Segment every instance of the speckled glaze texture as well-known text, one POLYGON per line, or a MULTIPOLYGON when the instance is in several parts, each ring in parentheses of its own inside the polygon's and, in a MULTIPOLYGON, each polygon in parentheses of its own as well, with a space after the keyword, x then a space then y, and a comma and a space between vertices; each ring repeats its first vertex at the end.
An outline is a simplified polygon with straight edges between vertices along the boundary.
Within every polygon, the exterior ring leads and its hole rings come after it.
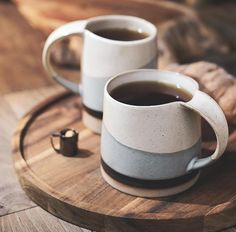
POLYGON ((186 169, 189 163, 193 157, 200 155, 201 147, 201 143, 200 139, 192 146, 187 149, 176 152, 170 153, 153 153, 142 151, 128 147, 125 145, 121 144, 109 133, 103 124, 102 133, 102 141, 101 148, 102 158, 106 164, 113 168, 116 171, 121 174, 131 177, 139 179, 154 180, 169 179, 181 176, 186 174, 186 169), (117 160, 121 160, 125 162, 117 162, 117 160))
POLYGON ((185 150, 197 143, 201 135, 201 131, 200 116, 193 111, 186 108, 181 105, 181 102, 174 102, 167 104, 152 106, 132 106, 118 102, 111 97, 108 92, 120 84, 134 81, 149 80, 153 81, 166 82, 175 86, 179 84, 181 88, 188 89, 191 94, 194 94, 198 87, 197 83, 186 77, 177 75, 171 76, 169 72, 161 72, 161 76, 158 71, 144 70, 146 71, 134 72, 130 72, 126 75, 122 75, 114 79, 107 87, 109 90, 105 91, 104 114, 104 124, 111 135, 120 143, 129 147, 139 150, 154 153, 170 153, 185 150))
MULTIPOLYGON (((93 110, 103 112, 103 93, 105 84, 112 76, 124 71, 127 70, 139 68, 156 68, 157 64, 157 28, 149 22, 143 19, 137 17, 121 15, 106 15, 92 18, 85 20, 74 21, 61 26, 51 33, 47 39, 43 51, 43 64, 45 69, 52 78, 60 84, 74 92, 81 94, 83 97, 83 103, 89 108, 93 110), (78 35, 83 37, 83 47, 81 69, 82 84, 80 85, 71 82, 58 75, 53 68, 50 62, 50 54, 54 43, 72 35, 78 35), (94 31, 107 28, 129 28, 141 30, 147 33, 149 36, 141 40, 127 41, 121 41, 106 39, 95 34, 94 31)), ((97 133, 97 128, 101 128, 101 121, 96 120, 93 122, 91 121, 93 117, 87 117, 83 120, 85 125, 97 133)))
POLYGON ((103 126, 101 142, 101 150, 102 158, 110 168, 126 176, 142 179, 151 180, 157 180, 168 179, 178 177, 196 169, 199 169, 213 162, 221 156, 226 148, 228 136, 228 126, 224 115, 221 109, 215 101, 207 95, 198 90, 198 84, 192 79, 188 77, 177 73, 165 71, 146 69, 130 71, 117 75, 106 84, 104 92, 104 105, 103 126), (135 82, 144 80, 153 81, 170 84, 189 92, 192 97, 188 102, 179 101, 155 106, 135 106, 122 103, 114 99, 110 96, 110 92, 115 88, 125 83, 135 82), (201 123, 200 116, 204 117, 209 123, 215 131, 217 139, 217 147, 215 152, 210 156, 205 158, 201 158, 200 150, 201 144, 201 123))

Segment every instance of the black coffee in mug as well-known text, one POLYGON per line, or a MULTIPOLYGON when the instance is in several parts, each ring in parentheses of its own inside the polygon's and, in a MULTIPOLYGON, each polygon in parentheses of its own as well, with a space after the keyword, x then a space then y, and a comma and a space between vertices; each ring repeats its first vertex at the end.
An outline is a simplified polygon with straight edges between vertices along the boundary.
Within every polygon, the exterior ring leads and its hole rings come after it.
POLYGON ((108 39, 122 41, 129 41, 140 40, 145 38, 149 36, 148 33, 144 32, 140 32, 137 30, 130 29, 126 28, 108 28, 104 29, 101 29, 93 32, 97 35, 108 39))
POLYGON ((183 89, 176 87, 178 86, 158 82, 154 81, 142 81, 138 82, 127 83, 119 86, 111 91, 110 95, 115 99, 120 102, 131 105, 142 106, 160 105, 172 102, 181 101, 187 102, 192 98, 191 94, 183 89))

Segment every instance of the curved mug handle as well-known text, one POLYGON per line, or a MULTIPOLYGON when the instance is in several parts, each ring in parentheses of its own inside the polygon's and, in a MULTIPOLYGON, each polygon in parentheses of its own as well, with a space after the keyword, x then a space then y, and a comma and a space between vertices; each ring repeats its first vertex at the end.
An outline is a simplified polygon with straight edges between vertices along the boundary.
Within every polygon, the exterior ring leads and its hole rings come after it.
POLYGON ((189 163, 186 171, 188 172, 193 170, 202 168, 210 164, 214 161, 220 158, 225 150, 227 145, 229 135, 227 122, 223 112, 219 105, 209 96, 201 91, 198 90, 190 101, 186 102, 181 102, 181 104, 185 107, 190 109, 196 112, 202 116, 210 125, 213 129, 216 135, 217 140, 217 144, 215 152, 210 156, 205 158, 200 158, 194 157, 189 163))
POLYGON ((50 137, 50 141, 51 145, 55 152, 60 153, 60 147, 58 148, 55 147, 54 142, 54 138, 57 137, 55 138, 60 138, 61 136, 61 134, 59 133, 53 133, 50 137))
POLYGON ((79 85, 71 81, 67 80, 63 77, 56 73, 51 64, 50 60, 50 56, 51 50, 53 46, 56 42, 61 40, 72 35, 75 35, 82 36, 86 25, 87 24, 87 20, 80 20, 76 21, 70 22, 61 26, 52 32, 47 39, 44 46, 43 51, 42 57, 43 65, 47 73, 57 82, 66 88, 72 91, 72 92, 81 94, 81 89, 79 85))

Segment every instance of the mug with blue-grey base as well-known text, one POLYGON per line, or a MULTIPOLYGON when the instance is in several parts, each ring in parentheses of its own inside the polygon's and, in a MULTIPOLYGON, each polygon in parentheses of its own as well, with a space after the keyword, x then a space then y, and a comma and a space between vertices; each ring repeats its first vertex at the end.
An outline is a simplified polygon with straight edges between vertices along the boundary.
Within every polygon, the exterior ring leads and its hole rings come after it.
POLYGON ((228 137, 228 126, 224 115, 218 104, 209 96, 199 90, 198 83, 189 77, 176 73, 167 71, 143 69, 144 70, 135 70, 122 73, 109 80, 105 87, 104 96, 103 121, 101 143, 101 170, 103 177, 108 184, 121 191, 133 195, 147 197, 158 197, 176 194, 188 189, 199 179, 200 170, 221 157, 227 145, 228 137), (211 125, 216 135, 217 141, 217 146, 215 152, 210 156, 203 158, 201 152, 201 116, 211 125))
POLYGON ((116 15, 105 15, 82 20, 74 21, 61 26, 51 33, 47 39, 43 51, 43 65, 48 74, 58 83, 76 93, 79 93, 82 97, 82 101, 84 106, 83 117, 83 121, 86 126, 95 132, 101 133, 101 123, 103 107, 103 92, 105 84, 110 78, 118 73, 131 69, 144 68, 156 68, 157 64, 157 30, 155 26, 146 20, 134 16, 116 15), (61 76, 54 70, 50 60, 50 56, 53 45, 58 41, 72 35, 77 35, 83 37, 83 48, 81 60, 81 84, 74 83, 61 76))

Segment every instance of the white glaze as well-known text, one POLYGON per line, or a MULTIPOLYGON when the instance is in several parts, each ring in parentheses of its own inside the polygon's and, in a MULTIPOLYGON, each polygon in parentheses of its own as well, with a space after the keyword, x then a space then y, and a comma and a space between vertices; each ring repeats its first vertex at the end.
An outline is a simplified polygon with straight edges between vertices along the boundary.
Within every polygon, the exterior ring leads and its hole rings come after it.
MULTIPOLYGON (((97 111, 103 111, 103 89, 108 79, 118 73, 126 70, 146 67, 151 68, 156 68, 157 58, 157 30, 154 25, 153 25, 147 21, 137 17, 120 15, 108 15, 91 18, 86 20, 81 20, 68 23, 60 27, 50 34, 45 44, 43 51, 43 65, 50 77, 65 87, 73 91, 82 94, 83 91, 83 101, 87 107, 97 111), (81 67, 82 87, 68 81, 56 73, 50 62, 50 54, 54 43, 71 35, 78 35, 84 38, 81 67), (131 41, 117 41, 103 38, 93 33, 93 30, 110 27, 114 28, 117 27, 139 29, 148 33, 148 37, 141 40, 131 41)), ((88 124, 87 126, 91 128, 88 124)))
POLYGON ((168 104, 153 106, 133 106, 121 103, 112 98, 108 93, 114 88, 124 83, 140 81, 146 80, 162 82, 175 85, 179 85, 181 88, 186 89, 193 95, 198 88, 198 84, 193 80, 185 76, 175 73, 165 71, 149 70, 142 70, 138 71, 129 71, 119 75, 110 81, 108 83, 105 88, 104 99, 104 117, 103 115, 104 124, 111 135, 120 143, 132 148, 143 151, 154 153, 169 153, 176 152, 187 149, 197 143, 201 135, 201 127, 199 115, 183 107, 181 102, 175 102, 168 104))
POLYGON ((147 70, 135 70, 122 73, 109 80, 104 89, 104 108, 103 123, 107 133, 102 133, 101 148, 102 156, 106 162, 108 162, 110 167, 119 172, 128 176, 142 178, 142 173, 149 171, 143 175, 143 179, 161 179, 178 177, 192 170, 201 168, 208 165, 221 156, 226 148, 228 137, 228 126, 224 115, 221 109, 218 105, 212 98, 198 90, 198 84, 191 78, 177 73, 157 70, 147 70), (110 95, 111 90, 116 87, 125 83, 131 82, 144 81, 144 80, 162 82, 178 86, 192 94, 192 99, 187 102, 173 102, 161 105, 151 106, 137 106, 125 104, 113 99, 110 95), (204 117, 214 129, 217 139, 217 148, 213 155, 204 159, 200 159, 199 146, 195 146, 201 140, 201 126, 200 115, 204 117), (170 163, 169 167, 167 160, 173 152, 175 161, 170 163), (152 166, 152 159, 155 154, 158 160, 156 167, 152 166), (146 164, 140 165, 139 159, 144 160, 146 164), (137 160, 130 157, 136 154, 137 160), (117 154, 122 151, 122 157, 117 154), (195 147, 196 153, 191 149, 195 147), (155 168, 160 171, 150 170, 155 168), (114 153, 114 145, 116 150, 114 153))

